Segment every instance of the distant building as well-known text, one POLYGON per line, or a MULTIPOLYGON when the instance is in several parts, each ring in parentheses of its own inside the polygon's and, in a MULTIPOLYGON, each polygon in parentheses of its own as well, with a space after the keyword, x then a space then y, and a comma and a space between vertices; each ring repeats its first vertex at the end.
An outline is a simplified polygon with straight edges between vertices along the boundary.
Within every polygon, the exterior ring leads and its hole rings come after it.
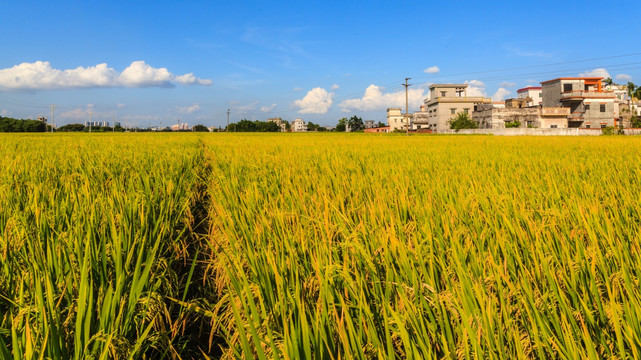
POLYGON ((376 124, 374 120, 365 120, 364 123, 364 129, 368 129, 375 128, 376 126, 376 124))
POLYGON ((390 131, 402 130, 406 130, 407 122, 411 123, 411 119, 412 115, 406 116, 401 112, 401 108, 387 108, 387 123, 390 128, 390 131))
POLYGON ((434 84, 430 86, 429 97, 424 100, 424 107, 421 112, 414 114, 413 128, 418 129, 428 129, 436 132, 449 129, 449 120, 461 113, 472 115, 475 105, 482 104, 490 104, 492 99, 480 96, 467 96, 468 84, 434 84))
POLYGON ((189 130, 189 126, 188 123, 181 123, 179 124, 175 124, 170 127, 171 130, 174 131, 184 131, 189 130))
POLYGON ((628 94, 627 87, 626 85, 609 84, 604 86, 605 91, 612 91, 615 97, 614 100, 614 116, 617 121, 622 121, 624 120, 629 122, 629 112, 630 98, 628 94), (627 109, 628 113, 622 115, 622 109, 627 109))
POLYGON ((542 105, 542 87, 529 86, 524 88, 517 90, 517 97, 520 99, 527 99, 526 104, 529 107, 542 105))
POLYGON ((390 131, 390 127, 388 126, 384 127, 381 127, 367 128, 363 131, 366 133, 389 133, 390 131))
POLYGON ((47 117, 41 116, 42 117, 38 117, 37 120, 38 121, 45 123, 47 123, 47 117))
POLYGON ((279 131, 283 132, 287 131, 286 126, 287 125, 285 121, 281 120, 283 119, 279 117, 275 117, 273 118, 269 118, 268 117, 267 122, 272 122, 276 123, 279 127, 280 129, 279 131))
POLYGON ((298 118, 297 118, 290 124, 290 128, 292 132, 306 132, 307 130, 307 125, 302 119, 298 118))
POLYGON ((556 107, 562 107, 570 109, 570 113, 567 118, 567 127, 572 128, 600 128, 616 125, 615 114, 615 92, 604 90, 600 77, 569 77, 567 78, 559 78, 542 82, 543 108, 556 107))

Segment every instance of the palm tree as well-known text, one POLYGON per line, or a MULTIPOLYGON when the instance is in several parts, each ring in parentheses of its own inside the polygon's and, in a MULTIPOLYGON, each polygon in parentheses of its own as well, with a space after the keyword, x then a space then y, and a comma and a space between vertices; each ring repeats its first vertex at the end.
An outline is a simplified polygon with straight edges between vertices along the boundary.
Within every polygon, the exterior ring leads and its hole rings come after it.
POLYGON ((635 93, 635 90, 639 91, 638 90, 635 85, 634 83, 629 81, 627 85, 628 94, 630 98, 634 97, 635 93))

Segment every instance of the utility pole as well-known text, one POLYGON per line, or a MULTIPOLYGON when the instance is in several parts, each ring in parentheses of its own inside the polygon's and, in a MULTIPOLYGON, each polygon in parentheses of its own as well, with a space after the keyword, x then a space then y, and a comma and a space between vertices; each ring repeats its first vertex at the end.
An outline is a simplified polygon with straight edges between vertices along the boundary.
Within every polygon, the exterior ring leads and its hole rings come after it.
POLYGON ((413 84, 408 84, 408 80, 412 78, 405 78, 405 84, 400 84, 405 87, 406 97, 406 111, 405 115, 406 125, 406 135, 409 136, 409 131, 410 123, 408 109, 408 87, 412 85, 413 84))
POLYGON ((53 135, 54 127, 54 123, 55 125, 54 118, 55 108, 55 104, 53 104, 49 107, 51 107, 51 121, 52 119, 51 126, 51 132, 53 135))
POLYGON ((227 123, 226 132, 228 132, 229 128, 229 121, 230 109, 228 109, 227 112, 227 123))
POLYGON ((92 131, 92 119, 93 113, 93 109, 92 105, 89 109, 90 120, 89 125, 89 133, 93 132, 92 131))

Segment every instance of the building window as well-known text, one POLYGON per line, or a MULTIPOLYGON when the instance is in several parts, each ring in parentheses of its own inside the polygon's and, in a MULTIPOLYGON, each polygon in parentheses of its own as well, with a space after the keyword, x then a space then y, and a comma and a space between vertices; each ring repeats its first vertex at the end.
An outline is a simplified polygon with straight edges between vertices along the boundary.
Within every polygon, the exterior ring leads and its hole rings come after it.
POLYGON ((549 127, 551 128, 557 128, 557 126, 558 125, 554 124, 549 127))
POLYGON ((589 125, 588 123, 586 126, 587 129, 590 129, 591 127, 590 123, 589 125))
POLYGON ((590 109, 590 104, 585 104, 584 109, 586 110, 584 111, 589 111, 590 109))
POLYGON ((463 110, 464 114, 468 114, 469 112, 469 108, 468 110, 467 108, 463 110))
POLYGON ((606 105, 604 104, 600 104, 600 112, 605 112, 606 110, 606 105))
POLYGON ((563 84, 563 91, 566 92, 572 91, 572 84, 563 84))
POLYGON ((606 124, 601 124, 601 128, 605 128, 606 126, 606 124))
POLYGON ((446 96, 446 91, 441 91, 441 96, 444 97, 446 96))
POLYGON ((451 110, 451 114, 454 114, 452 115, 456 114, 456 109, 454 108, 449 109, 451 110))

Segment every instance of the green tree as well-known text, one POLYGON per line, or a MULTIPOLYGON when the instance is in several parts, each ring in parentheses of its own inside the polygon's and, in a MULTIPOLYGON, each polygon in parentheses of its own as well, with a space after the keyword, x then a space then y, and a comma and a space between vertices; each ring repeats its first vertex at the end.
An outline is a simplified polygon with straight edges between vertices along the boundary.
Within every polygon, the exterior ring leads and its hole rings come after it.
POLYGON ((57 130, 61 132, 80 132, 84 131, 85 126, 82 124, 69 124, 59 127, 57 130))
POLYGON ((205 126, 201 124, 196 124, 198 125, 194 125, 192 129, 195 132, 209 132, 209 129, 205 126))
POLYGON ((348 120, 347 125, 349 127, 350 131, 356 131, 363 130, 364 128, 364 124, 362 118, 355 116, 353 116, 348 120))
POLYGON ((449 122, 450 128, 457 131, 461 129, 478 129, 478 122, 474 120, 466 113, 460 112, 455 117, 451 118, 449 122))
POLYGON ((343 118, 339 119, 338 123, 335 129, 336 129, 337 132, 345 132, 347 127, 348 119, 346 118, 343 118))
POLYGON ((605 79, 604 78, 603 83, 605 85, 611 85, 613 84, 613 80, 609 77, 605 79))
POLYGON ((385 127, 388 126, 384 123, 379 121, 376 127, 385 127))
POLYGON ((634 115, 631 118, 631 127, 634 128, 641 128, 641 118, 634 115))
POLYGON ((512 120, 514 121, 509 121, 505 123, 505 128, 519 128, 521 125, 520 121, 516 120, 512 120))
POLYGON ((272 122, 254 121, 244 119, 236 123, 231 123, 227 129, 232 132, 277 132, 281 129, 277 124, 272 122))
POLYGON ((629 81, 627 84, 627 88, 628 94, 630 98, 634 97, 635 91, 637 89, 634 83, 629 81))

